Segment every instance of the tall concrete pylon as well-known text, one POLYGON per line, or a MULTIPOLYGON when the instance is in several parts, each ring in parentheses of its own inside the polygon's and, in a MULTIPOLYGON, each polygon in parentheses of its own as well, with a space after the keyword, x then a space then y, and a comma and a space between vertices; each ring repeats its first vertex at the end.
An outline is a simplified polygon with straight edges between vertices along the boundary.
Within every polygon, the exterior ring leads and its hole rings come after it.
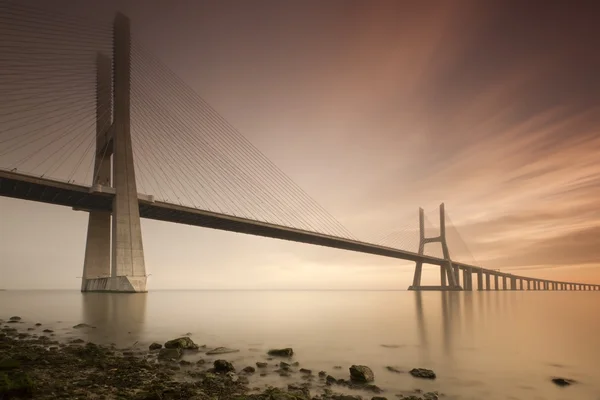
POLYGON ((138 292, 147 292, 147 279, 144 257, 130 127, 130 21, 124 14, 117 14, 114 21, 113 61, 112 76, 110 58, 98 54, 97 65, 97 133, 94 174, 92 190, 114 192, 112 211, 90 211, 81 291, 138 292), (111 125, 111 100, 114 86, 113 106, 114 110, 114 119, 111 125), (111 155, 112 157, 112 187, 111 184, 111 155))
POLYGON ((440 235, 436 237, 426 238, 424 227, 424 210, 419 207, 419 232, 420 238, 418 254, 423 255, 425 244, 438 242, 441 243, 445 263, 440 268, 440 286, 422 286, 421 283, 422 268, 423 262, 417 261, 412 285, 407 289, 412 290, 462 290, 458 282, 458 274, 452 263, 449 252, 446 239, 445 218, 445 207, 443 202, 440 206, 440 235))

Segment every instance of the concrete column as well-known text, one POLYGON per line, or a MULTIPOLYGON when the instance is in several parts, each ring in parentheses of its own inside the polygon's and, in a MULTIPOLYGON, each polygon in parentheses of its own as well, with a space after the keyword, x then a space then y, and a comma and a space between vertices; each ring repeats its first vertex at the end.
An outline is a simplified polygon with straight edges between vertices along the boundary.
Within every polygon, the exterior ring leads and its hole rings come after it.
POLYGON ((467 269, 469 268, 464 268, 463 271, 463 289, 466 290, 471 291, 472 289, 472 287, 470 279, 471 274, 470 270, 467 269))
MULTIPOLYGON (((98 54, 96 62, 96 143, 94 173, 92 180, 92 185, 98 184, 106 186, 111 186, 111 160, 112 148, 105 143, 107 135, 110 130, 112 122, 111 102, 112 92, 112 62, 109 57, 98 54)), ((81 287, 82 292, 98 290, 100 282, 104 282, 111 275, 110 257, 111 211, 90 211, 88 219, 88 226, 81 287)))
MULTIPOLYGON (((459 267, 457 266, 453 266, 454 273, 455 277, 456 284, 460 286, 460 274, 459 267)), ((464 287, 464 283, 463 281, 463 285, 464 287)))
POLYGON ((502 276, 502 288, 503 290, 507 290, 507 278, 506 276, 502 276))
POLYGON ((485 277, 486 285, 485 289, 489 291, 491 288, 490 273, 485 273, 485 277))
POLYGON ((445 206, 442 202, 439 209, 440 213, 440 239, 442 247, 444 258, 447 262, 447 264, 441 267, 441 272, 443 276, 442 281, 442 286, 446 286, 446 278, 447 278, 449 286, 453 287, 457 287, 458 285, 454 271, 447 244, 446 239, 445 230, 445 206))
POLYGON ((122 292, 146 292, 146 273, 141 230, 130 127, 130 21, 124 14, 117 14, 114 24, 114 112, 115 116, 114 127, 113 185, 116 193, 113 201, 112 228, 112 261, 111 272, 112 284, 111 290, 122 292))
POLYGON ((478 290, 483 290, 483 274, 481 270, 478 270, 477 272, 478 290))
POLYGON ((516 290, 517 288, 516 279, 515 277, 511 277, 510 281, 511 283, 511 290, 516 290))
MULTIPOLYGON (((425 242, 424 233, 424 212, 423 208, 419 208, 419 239, 420 237, 419 245, 418 254, 423 256, 424 252, 424 246, 425 242)), ((421 285, 422 265, 423 263, 419 261, 416 262, 414 277, 412 286, 408 290, 417 290, 421 285)))
POLYGON ((494 288, 497 292, 499 289, 499 276, 495 274, 494 275, 494 288))
POLYGON ((447 284, 446 270, 443 264, 441 267, 440 265, 440 276, 441 286, 446 288, 447 284))
POLYGON ((529 280, 527 280, 527 290, 531 290, 531 281, 529 280))

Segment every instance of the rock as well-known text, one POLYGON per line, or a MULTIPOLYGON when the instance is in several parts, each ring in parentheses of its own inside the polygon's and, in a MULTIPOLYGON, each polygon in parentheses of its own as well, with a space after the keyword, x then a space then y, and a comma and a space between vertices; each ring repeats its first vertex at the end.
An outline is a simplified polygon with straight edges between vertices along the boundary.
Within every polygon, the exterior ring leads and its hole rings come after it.
POLYGON ((27 374, 23 372, 18 371, 13 373, 0 372, 0 399, 21 398, 32 397, 33 387, 33 382, 27 374))
POLYGON ((439 396, 438 392, 428 392, 423 395, 424 400, 439 400, 439 396))
POLYGON ((95 328, 95 327, 84 323, 80 323, 72 327, 74 329, 91 328, 95 328))
POLYGON ((369 384, 365 385, 361 385, 360 387, 356 387, 352 386, 352 387, 357 388, 359 388, 366 391, 378 394, 383 392, 383 390, 379 387, 373 384, 369 384))
POLYGON ((9 321, 21 321, 21 317, 17 316, 13 316, 9 318, 9 321))
POLYGON ((372 382, 374 379, 374 375, 372 371, 369 367, 361 365, 353 365, 349 368, 351 379, 352 381, 359 382, 372 382))
POLYGON ((254 367, 250 366, 248 366, 244 368, 243 367, 242 372, 249 374, 251 374, 255 372, 256 371, 254 367))
POLYGON ((272 356, 287 357, 292 357, 294 353, 292 348, 283 348, 281 349, 270 349, 267 353, 267 354, 272 356))
POLYGON ((207 352, 205 353, 208 355, 216 355, 230 353, 238 352, 240 351, 236 349, 232 349, 224 347, 218 347, 214 349, 207 352))
POLYGON ((20 367, 20 363, 16 360, 9 358, 5 358, 0 360, 0 370, 7 370, 16 369, 20 367))
POLYGON ((327 373, 324 371, 320 371, 318 374, 319 377, 323 377, 327 376, 327 373))
POLYGON ((388 398, 379 396, 375 396, 370 399, 372 400, 388 400, 386 399, 388 398))
POLYGON ((161 360, 178 360, 183 354, 183 353, 182 349, 178 348, 165 348, 161 349, 158 355, 158 359, 161 360))
POLYGON ((332 368, 336 369, 342 369, 342 366, 337 365, 332 368))
POLYGON ((50 329, 44 329, 43 332, 46 333, 53 333, 54 331, 50 329))
POLYGON ((556 378, 552 378, 552 382, 557 385, 563 387, 568 386, 576 382, 575 380, 564 378, 558 377, 554 377, 556 378))
POLYGON ((410 371, 411 375, 418 378, 429 379, 434 379, 436 378, 436 374, 431 370, 426 369, 422 368, 415 368, 410 371))
POLYGON ((235 372, 235 369, 231 363, 225 360, 219 359, 220 360, 215 360, 213 364, 215 372, 225 373, 228 372, 235 372))
POLYGON ((362 397, 357 395, 356 395, 337 394, 333 395, 331 397, 332 400, 362 400, 362 397))
POLYGON ((39 327, 39 326, 43 325, 40 323, 36 323, 35 326, 39 327))
POLYGON ((154 342, 155 343, 150 344, 149 349, 150 350, 157 350, 162 348, 162 344, 154 342))
POLYGON ((29 331, 32 331, 36 329, 32 327, 30 327, 26 329, 29 331))
POLYGON ((386 366, 386 369, 389 371, 396 373, 401 373, 404 372, 399 369, 395 367, 391 366, 386 366))
POLYGON ((258 368, 265 368, 269 365, 265 362, 256 362, 257 369, 258 368))
POLYGON ((290 364, 285 362, 280 362, 279 365, 280 368, 284 370, 289 370, 290 368, 290 364))
POLYGON ((337 379, 330 375, 327 375, 326 378, 326 383, 330 385, 334 383, 336 383, 337 379))
POLYGON ((310 391, 308 388, 295 384, 289 384, 288 387, 288 392, 290 393, 299 395, 304 397, 307 398, 310 396, 310 391))
POLYGON ((303 368, 302 367, 299 371, 304 374, 312 374, 312 370, 303 368))
POLYGON ((70 341, 71 344, 82 344, 86 342, 83 339, 79 338, 75 339, 70 341))
POLYGON ((199 359, 196 363, 198 365, 203 365, 207 362, 203 359, 199 359))
POLYGON ((166 342, 164 345, 165 348, 170 349, 176 348, 181 349, 187 349, 194 350, 199 348, 199 346, 194 343, 189 337, 179 337, 181 338, 174 339, 166 342))

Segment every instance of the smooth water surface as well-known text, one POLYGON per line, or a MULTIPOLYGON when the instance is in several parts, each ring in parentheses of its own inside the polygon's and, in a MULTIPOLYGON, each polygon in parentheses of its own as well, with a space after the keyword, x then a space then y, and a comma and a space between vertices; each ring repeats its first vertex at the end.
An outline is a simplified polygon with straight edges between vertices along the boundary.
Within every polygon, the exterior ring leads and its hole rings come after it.
MULTIPOLYGON (((232 361, 239 368, 263 360, 267 349, 275 347, 293 347, 300 365, 315 371, 324 370, 337 378, 348 378, 348 367, 353 364, 368 365, 374 370, 377 385, 386 390, 385 396, 395 399, 395 394, 419 388, 426 391, 438 390, 451 399, 589 399, 600 400, 600 292, 462 292, 348 291, 154 291, 147 294, 84 294, 74 291, 0 291, 0 319, 19 314, 26 321, 22 327, 38 322, 55 328, 58 335, 79 336, 97 343, 115 343, 119 346, 145 346, 154 341, 162 342, 188 332, 196 343, 210 347, 224 346, 240 349, 239 353, 218 356, 232 361), (385 370, 388 365, 407 371, 414 367, 432 368, 439 377, 434 381, 419 380, 406 373, 398 374, 385 370), (580 383, 566 388, 556 387, 549 379, 554 376, 572 378, 580 383), (88 323, 98 328, 86 332, 71 329, 77 323, 88 323)), ((254 377, 253 385, 292 383, 295 378, 281 378, 273 374, 267 377, 254 377)), ((217 358, 196 354, 186 356, 191 362, 200 357, 210 360, 217 358)))

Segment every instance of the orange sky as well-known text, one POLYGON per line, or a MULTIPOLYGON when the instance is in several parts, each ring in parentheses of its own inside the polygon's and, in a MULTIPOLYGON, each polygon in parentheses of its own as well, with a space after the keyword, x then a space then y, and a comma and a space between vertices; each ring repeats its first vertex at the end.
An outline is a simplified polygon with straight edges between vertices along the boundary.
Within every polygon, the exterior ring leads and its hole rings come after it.
MULTIPOLYGON (((592 1, 569 7, 566 2, 506 2, 454 1, 284 2, 268 1, 178 2, 176 7, 169 1, 128 2, 121 8, 132 18, 135 36, 294 180, 359 238, 368 240, 405 227, 410 220, 417 227, 418 206, 432 212, 443 201, 472 253, 464 254, 458 244, 449 248, 455 259, 475 260, 483 266, 544 278, 600 283, 600 212, 597 200, 600 194, 600 79, 600 55, 592 38, 600 37, 592 1)), ((412 278, 412 265, 370 256, 153 221, 143 221, 143 234, 152 288, 406 288, 412 278)), ((0 287, 79 287, 85 241, 86 215, 63 208, 0 198, 0 287)), ((111 16, 115 4, 57 1, 74 12, 111 16)), ((435 282, 437 271, 427 271, 425 281, 435 282)))

